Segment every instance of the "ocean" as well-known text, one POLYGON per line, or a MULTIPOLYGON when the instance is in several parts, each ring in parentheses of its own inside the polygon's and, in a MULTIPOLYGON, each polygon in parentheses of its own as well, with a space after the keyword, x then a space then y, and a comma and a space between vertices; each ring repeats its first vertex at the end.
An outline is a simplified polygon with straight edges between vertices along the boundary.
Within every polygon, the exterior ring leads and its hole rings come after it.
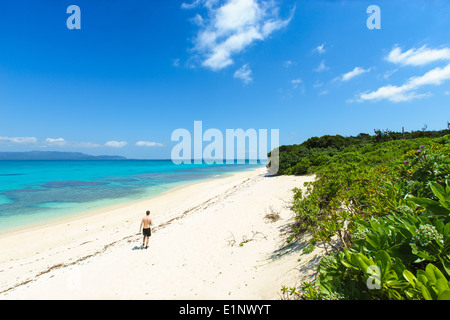
POLYGON ((263 165, 237 164, 186 164, 176 165, 170 160, 95 160, 91 161, 0 161, 0 234, 38 223, 112 205, 151 197, 181 185, 198 181, 216 178, 236 172, 250 170, 263 165))

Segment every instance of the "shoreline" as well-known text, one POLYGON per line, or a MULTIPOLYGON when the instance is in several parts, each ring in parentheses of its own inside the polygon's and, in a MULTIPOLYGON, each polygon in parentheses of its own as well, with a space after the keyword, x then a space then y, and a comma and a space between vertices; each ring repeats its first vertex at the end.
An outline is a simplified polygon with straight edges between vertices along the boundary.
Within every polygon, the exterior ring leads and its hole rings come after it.
MULTIPOLYGON (((256 247, 238 260, 234 260, 242 249, 263 245, 262 251, 269 253, 280 248, 280 229, 286 222, 286 216, 277 223, 268 223, 263 219, 271 205, 285 207, 285 195, 293 196, 292 187, 303 187, 302 182, 313 178, 309 177, 265 177, 266 168, 258 168, 254 170, 234 173, 229 176, 194 183, 177 187, 154 197, 108 208, 87 216, 73 218, 49 225, 0 236, 0 298, 11 299, 113 299, 120 298, 143 299, 179 299, 164 291, 166 287, 171 287, 172 278, 185 283, 182 295, 194 299, 209 298, 211 293, 205 294, 198 285, 178 272, 179 259, 192 262, 192 272, 199 276, 196 270, 209 269, 203 276, 212 276, 221 268, 220 274, 231 273, 233 278, 244 276, 235 267, 261 250, 256 247), (153 295, 142 288, 133 291, 127 290, 128 282, 134 283, 136 276, 133 272, 143 267, 140 259, 149 259, 146 263, 152 266, 158 265, 155 275, 167 281, 158 280, 153 295), (81 272, 85 280, 101 270, 116 275, 117 279, 112 288, 96 278, 83 281, 82 291, 72 290, 67 291, 67 281, 81 272), (140 221, 146 209, 151 209, 154 224, 149 250, 140 250, 141 236, 138 232, 140 221), (245 224, 258 224, 258 231, 245 224), (223 265, 231 260, 235 261, 228 268, 223 265), (166 252, 173 252, 173 257, 167 256, 166 252), (197 292, 189 296, 190 291, 197 292), (113 263, 107 261, 112 258, 113 263)), ((294 256, 290 262, 282 265, 292 269, 298 262, 298 256, 294 256)), ((261 261, 255 258, 249 262, 256 270, 261 261)), ((219 287, 213 296, 225 294, 219 287)), ((290 210, 279 208, 285 215, 291 215, 290 210)), ((244 299, 253 299, 253 294, 244 294, 244 299)), ((173 290, 178 291, 179 283, 173 283, 173 290)), ((268 276, 263 282, 270 281, 268 276)), ((146 269, 141 272, 152 272, 146 269)))
MULTIPOLYGON (((137 199, 126 199, 114 201, 104 200, 104 204, 94 205, 94 208, 86 209, 81 208, 73 211, 73 212, 57 217, 46 218, 38 219, 39 221, 20 226, 14 226, 4 230, 0 229, 0 238, 27 231, 30 231, 54 225, 61 224, 82 218, 117 209, 124 207, 149 201, 151 199, 156 198, 170 192, 174 191, 200 183, 211 181, 217 179, 227 178, 236 174, 247 172, 256 171, 262 168, 256 168, 242 171, 221 173, 220 175, 212 178, 205 178, 197 180, 178 182, 164 184, 159 187, 166 189, 153 194, 148 194, 137 199), (173 185, 175 186, 167 187, 169 185, 173 185), (116 202, 113 204, 110 202, 116 202)), ((29 220, 34 219, 31 216, 29 220)))

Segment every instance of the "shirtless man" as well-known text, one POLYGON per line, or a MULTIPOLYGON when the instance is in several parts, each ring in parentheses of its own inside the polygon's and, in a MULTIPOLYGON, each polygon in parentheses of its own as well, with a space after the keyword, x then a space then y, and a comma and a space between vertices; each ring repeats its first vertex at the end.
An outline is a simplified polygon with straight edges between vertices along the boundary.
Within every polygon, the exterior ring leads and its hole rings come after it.
POLYGON ((145 250, 146 249, 148 248, 149 240, 149 239, 151 235, 151 230, 150 226, 152 226, 153 225, 152 220, 149 216, 150 215, 150 211, 146 211, 146 216, 142 219, 139 231, 140 234, 142 229, 144 238, 143 239, 143 246, 142 244, 143 248, 146 242, 145 250))

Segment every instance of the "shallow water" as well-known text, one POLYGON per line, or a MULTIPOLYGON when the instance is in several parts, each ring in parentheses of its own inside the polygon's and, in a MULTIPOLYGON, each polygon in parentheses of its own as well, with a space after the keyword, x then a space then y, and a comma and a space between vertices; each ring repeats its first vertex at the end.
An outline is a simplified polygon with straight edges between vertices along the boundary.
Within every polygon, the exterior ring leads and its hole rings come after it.
POLYGON ((241 171, 250 170, 263 165, 237 164, 225 165, 188 164, 174 165, 171 160, 119 160, 103 161, 0 161, 0 232, 5 232, 27 223, 34 223, 62 217, 67 215, 116 204, 150 197, 180 185, 202 180, 217 178, 230 173, 241 171))

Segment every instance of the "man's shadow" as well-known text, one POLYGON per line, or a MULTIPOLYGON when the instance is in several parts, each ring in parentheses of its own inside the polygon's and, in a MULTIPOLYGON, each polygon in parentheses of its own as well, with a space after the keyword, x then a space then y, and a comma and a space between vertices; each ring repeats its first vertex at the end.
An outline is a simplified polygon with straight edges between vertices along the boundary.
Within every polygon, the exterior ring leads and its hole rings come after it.
POLYGON ((145 250, 145 247, 141 246, 136 246, 132 248, 133 252, 135 250, 145 250))

